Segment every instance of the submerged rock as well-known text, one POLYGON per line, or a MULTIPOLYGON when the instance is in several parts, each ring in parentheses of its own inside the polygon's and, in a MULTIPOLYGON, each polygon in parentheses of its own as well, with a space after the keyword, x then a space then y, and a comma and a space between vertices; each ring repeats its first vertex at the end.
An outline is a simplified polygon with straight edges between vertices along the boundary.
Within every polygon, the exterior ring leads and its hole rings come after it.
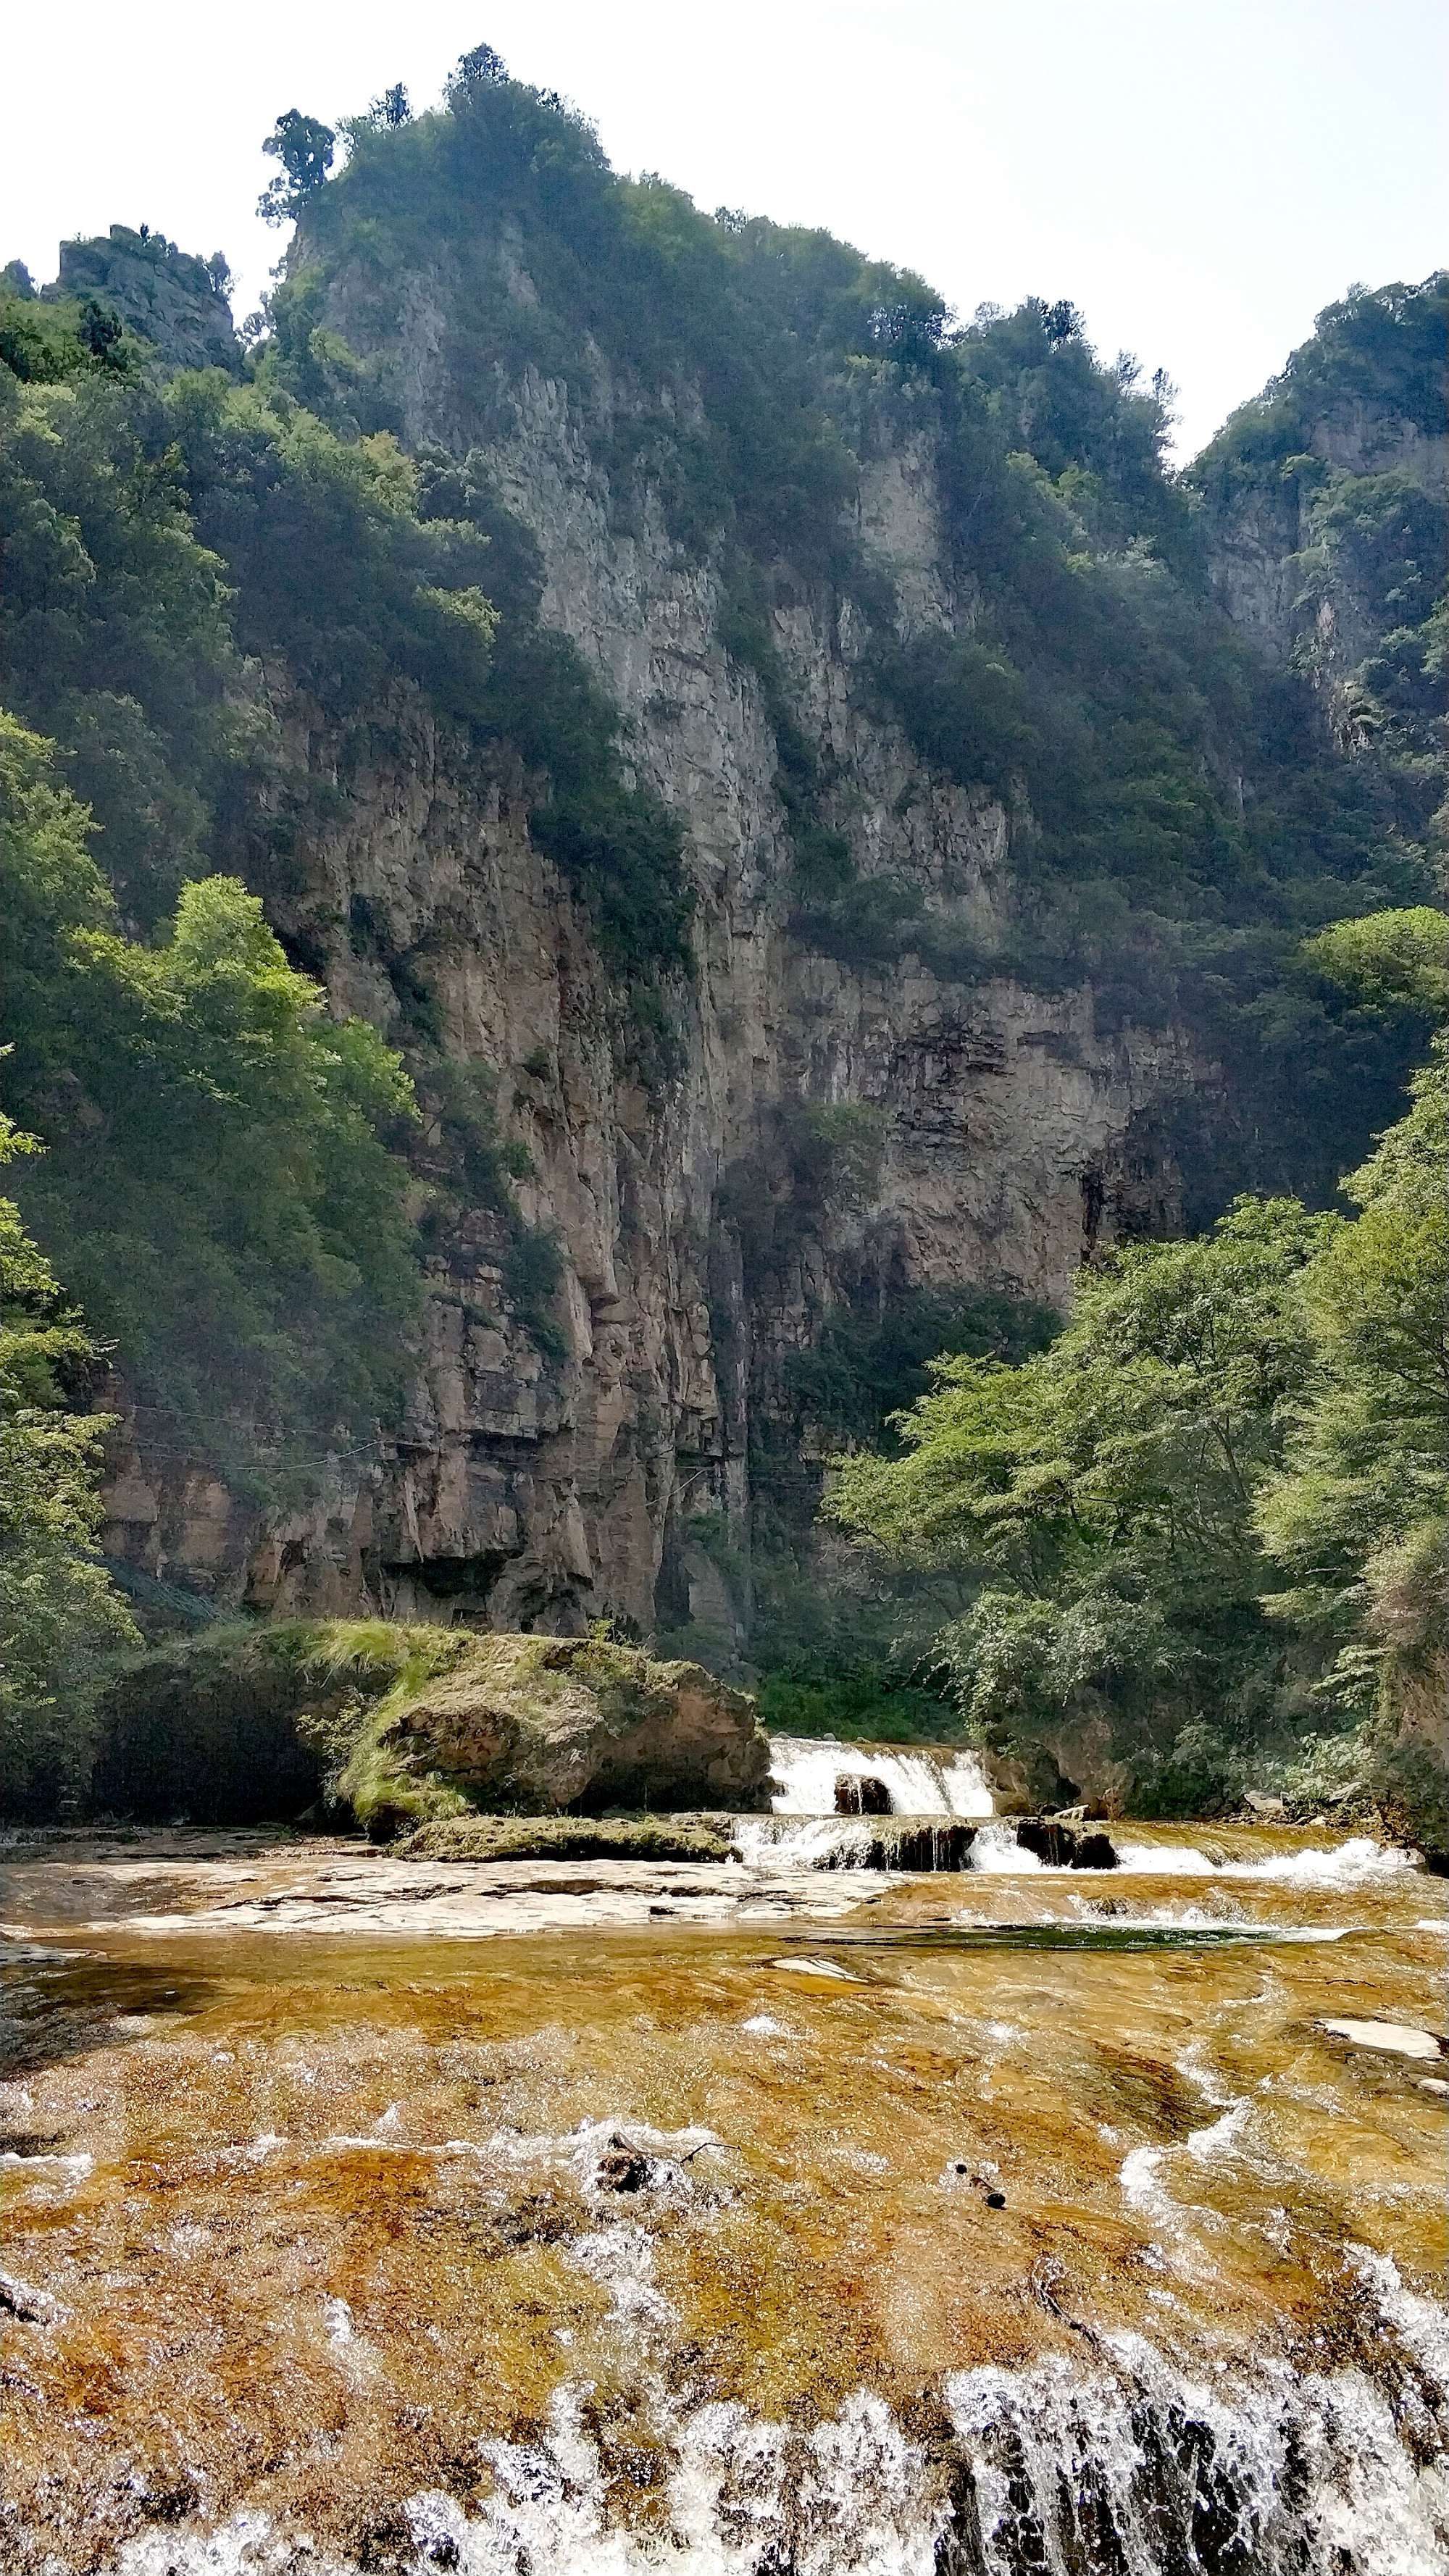
POLYGON ((1437 2059, 1444 2054, 1443 2044, 1433 2032, 1408 2025, 1375 2020, 1329 2019, 1319 2024, 1323 2030, 1358 2047, 1421 2059, 1437 2059))
POLYGON ((1025 1817, 1016 1820, 1015 1834, 1018 1847, 1031 1853, 1048 1866, 1090 1869, 1109 1869, 1119 1866, 1118 1853, 1108 1834, 1100 1829, 1069 1821, 1061 1816, 1025 1817))

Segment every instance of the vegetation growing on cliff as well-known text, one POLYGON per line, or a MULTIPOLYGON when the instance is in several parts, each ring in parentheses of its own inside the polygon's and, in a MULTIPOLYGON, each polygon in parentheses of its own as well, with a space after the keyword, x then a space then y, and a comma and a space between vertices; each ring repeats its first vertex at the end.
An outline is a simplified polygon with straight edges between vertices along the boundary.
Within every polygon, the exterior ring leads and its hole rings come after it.
MULTIPOLYGON (((72 1808, 88 1787, 93 1712, 110 1656, 137 1639, 134 1626, 98 1559, 100 1449, 108 1424, 84 1409, 97 1350, 9 1199, 0 1197, 0 1813, 45 1817, 72 1808)), ((0 1166, 32 1153, 35 1144, 0 1113, 0 1166)))
POLYGON ((207 1466, 276 1500, 310 1484, 330 1447, 368 1443, 398 1392, 418 1287, 404 1202, 405 1166, 390 1146, 410 1117, 411 1091, 397 1059, 365 1022, 331 1018, 319 988, 289 967, 256 899, 232 878, 198 878, 183 886, 174 919, 150 945, 128 938, 88 844, 90 815, 56 779, 48 745, 0 716, 0 910, 5 918, 4 1021, 10 1050, 0 1069, 7 1098, 49 1149, 23 1176, 23 1203, 63 1277, 120 1346, 151 1450, 207 1466))
MULTIPOLYGON (((970 1356, 936 1362, 934 1389, 896 1419, 900 1455, 858 1454, 839 1466, 828 1505, 835 1518, 900 1563, 955 1572, 976 1597, 936 1643, 973 1728, 1037 1764, 1049 1792, 1097 1731, 1146 1811, 1189 1811, 1229 1802, 1268 1759, 1287 1771, 1303 1737, 1368 1723, 1357 1777, 1412 1807, 1437 1839, 1443 1815, 1426 1812, 1414 1748, 1399 1741, 1388 1639, 1406 1674, 1443 1656, 1432 1570, 1442 1561, 1449 1476, 1449 1073, 1441 1040, 1406 1113, 1346 1188, 1358 1216, 1310 1215, 1294 1201, 1241 1199, 1207 1237, 1181 1244, 1131 1247, 1082 1281, 1071 1323, 1046 1350, 1013 1366, 970 1356)), ((1430 990, 1441 989, 1449 932, 1440 916, 1421 912, 1337 934, 1334 965, 1398 981, 1417 952, 1430 990)))
MULTIPOLYGON (((37 732, 3 734, 6 1031, 14 1046, 0 1093, 55 1149, 23 1185, 28 1216, 100 1328, 116 1341, 155 1456, 213 1467, 237 1487, 277 1499, 315 1479, 328 1449, 368 1446, 397 1392, 420 1283, 402 1210, 410 1094, 393 1058, 363 1024, 329 1020, 313 985, 295 974, 233 870, 273 896, 287 888, 293 848, 327 792, 287 752, 277 710, 301 703, 357 757, 412 693, 477 747, 506 744, 541 776, 536 834, 595 910, 608 963, 636 994, 635 1035, 658 1058, 667 1033, 648 996, 685 955, 680 826, 624 772, 614 713, 570 646, 541 629, 527 553, 462 469, 408 459, 389 436, 341 437, 288 396, 211 373, 147 374, 129 336, 120 355, 74 302, 43 303, 14 287, 0 325, 0 696, 37 732), (505 641, 481 578, 497 565, 508 604, 505 641)), ((491 1147, 484 1200, 509 1218, 514 1306, 547 1350, 561 1347, 547 1308, 558 1259, 517 1214, 505 1150, 491 1147)), ((400 1034, 428 1091, 455 1094, 425 993, 400 986, 400 1034)))
MULTIPOLYGON (((1201 491, 1167 470, 1171 387, 1126 355, 1102 364, 1070 303, 1033 298, 1011 315, 986 307, 961 331, 929 285, 816 232, 722 210, 707 216, 658 178, 619 179, 588 123, 556 96, 514 81, 486 46, 464 59, 440 109, 395 126, 374 115, 348 126, 349 164, 307 198, 290 273, 273 298, 266 374, 360 430, 402 420, 406 304, 423 279, 446 336, 450 415, 506 445, 530 371, 563 387, 621 527, 661 512, 678 547, 717 575, 722 641, 755 681, 778 747, 777 785, 792 852, 793 927, 801 941, 867 971, 910 953, 967 980, 1005 964, 1038 985, 1091 981, 1103 1022, 1188 1022, 1233 1074, 1209 1121, 1184 1106, 1180 1144, 1203 1222, 1246 1180, 1331 1197, 1335 1132, 1364 1143, 1391 1110, 1413 1034, 1360 1016, 1294 959, 1305 927, 1424 893, 1432 780, 1378 730, 1334 746, 1305 679, 1268 670, 1211 603, 1201 491), (905 873, 864 868, 830 755, 797 702, 784 621, 803 581, 849 602, 860 691, 898 721, 930 770, 1006 803, 1016 920, 992 955, 905 873), (883 446, 915 439, 934 447, 942 506, 944 618, 907 621, 852 519, 863 470, 883 446), (341 348, 327 317, 341 309, 361 354, 341 348)), ((1391 294, 1324 317, 1324 341, 1424 405, 1435 301, 1391 294)), ((1383 699, 1414 700, 1422 755, 1437 717, 1439 674, 1423 635, 1383 680, 1383 699)), ((1299 411, 1327 370, 1299 356, 1299 411)), ((1376 523, 1367 550, 1393 556, 1397 535, 1376 523)), ((1433 561, 1432 529, 1416 533, 1422 564, 1433 561)))
POLYGON ((1431 460, 1444 432, 1444 386, 1449 365, 1449 271, 1438 271, 1416 286, 1358 287, 1318 316, 1314 332, 1260 396, 1235 412, 1190 471, 1215 532, 1285 556, 1292 659, 1312 685, 1342 749, 1389 791, 1406 834, 1441 844, 1446 663, 1449 628, 1449 501, 1431 460))

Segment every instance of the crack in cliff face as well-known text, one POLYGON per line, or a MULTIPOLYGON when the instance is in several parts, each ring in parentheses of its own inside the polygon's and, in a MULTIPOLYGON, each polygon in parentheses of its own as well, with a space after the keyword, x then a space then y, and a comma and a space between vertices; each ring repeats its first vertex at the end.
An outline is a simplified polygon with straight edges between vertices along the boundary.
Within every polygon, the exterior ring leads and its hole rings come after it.
MULTIPOLYGON (((1152 1105, 1192 1072, 1187 1040, 1170 1032, 1097 1031, 1089 989, 1045 996, 1006 976, 961 985, 910 955, 875 969, 812 953, 791 933, 791 850, 778 787, 778 749, 759 682, 721 644, 719 576, 681 554, 648 487, 623 509, 566 388, 529 371, 514 391, 511 429, 485 451, 499 493, 539 549, 543 620, 567 634, 618 699, 629 761, 684 824, 695 892, 693 990, 680 995, 676 1062, 651 1090, 633 1068, 587 913, 529 835, 536 786, 510 760, 469 754, 416 704, 399 703, 361 751, 292 700, 278 703, 291 751, 337 790, 272 909, 339 1005, 405 1037, 399 999, 425 965, 428 1009, 448 1057, 493 1076, 501 1132, 527 1157, 517 1207, 561 1256, 546 1333, 511 1298, 500 1246, 461 1188, 430 1246, 424 1344, 403 1431, 376 1462, 339 1460, 323 1499, 282 1526, 260 1531, 239 1505, 132 1448, 113 1490, 111 1544, 157 1574, 172 1566, 264 1609, 379 1607, 574 1633, 605 1611, 653 1630, 666 1551, 678 1560, 690 1516, 713 1511, 746 1544, 749 1420, 777 1391, 779 1352, 803 1348, 850 1283, 993 1287, 1060 1301, 1080 1260, 1133 1229, 1133 1200, 1170 1225, 1177 1191, 1170 1156, 1146 1154, 1152 1105), (769 1141, 792 1104, 872 1113, 880 1147, 868 1190, 812 1199, 770 1164, 769 1141), (747 1285, 728 1174, 793 1202, 791 1257, 747 1285)), ((927 771, 863 683, 859 617, 824 587, 781 575, 772 640, 864 874, 917 888, 927 916, 965 918, 988 945, 1007 920, 1006 819, 999 803, 927 771)), ((862 478, 858 517, 910 620, 970 619, 951 587, 928 442, 881 430, 862 478)), ((467 444, 478 434, 449 369, 446 299, 436 285, 415 297, 400 359, 409 436, 467 444)), ((333 289, 334 319, 364 347, 364 315, 345 278, 333 289)), ((601 416, 628 408, 599 362, 601 416)))

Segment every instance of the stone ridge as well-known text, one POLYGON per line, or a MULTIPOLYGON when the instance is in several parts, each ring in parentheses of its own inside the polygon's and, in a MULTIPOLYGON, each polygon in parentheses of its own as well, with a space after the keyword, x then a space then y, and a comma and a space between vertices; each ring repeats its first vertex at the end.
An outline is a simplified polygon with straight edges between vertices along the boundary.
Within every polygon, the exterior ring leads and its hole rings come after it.
POLYGON ((219 282, 216 266, 178 249, 161 235, 116 224, 105 237, 75 239, 61 244, 57 283, 46 294, 94 298, 112 308, 140 337, 153 345, 166 367, 240 369, 242 353, 223 282, 219 282))

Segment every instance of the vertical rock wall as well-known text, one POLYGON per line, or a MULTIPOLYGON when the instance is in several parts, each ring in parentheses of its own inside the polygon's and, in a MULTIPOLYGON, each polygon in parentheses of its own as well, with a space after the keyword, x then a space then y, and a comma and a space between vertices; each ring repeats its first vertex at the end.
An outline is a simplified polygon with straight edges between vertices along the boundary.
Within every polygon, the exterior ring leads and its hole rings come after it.
MULTIPOLYGON (((572 1633, 606 1612, 654 1629, 666 1551, 675 1599, 725 1618, 731 1608, 686 1531, 698 1511, 723 1511, 747 1547, 746 1454, 751 1408, 770 1404, 782 1363, 848 1290, 970 1285, 1065 1301, 1080 1263, 1124 1231, 1162 1230, 1174 1221, 1177 1177, 1155 1144, 1155 1108, 1195 1072, 1171 1034, 1097 1025, 1090 989, 1042 995, 1013 980, 952 981, 912 960, 861 971, 805 948, 791 930, 791 847, 775 779, 778 751, 757 682, 721 645, 716 574, 676 546, 649 491, 615 494, 599 455, 598 423, 623 401, 600 369, 586 436, 575 395, 532 374, 514 389, 511 429, 489 443, 489 470, 543 558, 543 617, 572 637, 618 699, 631 760, 683 819, 696 891, 694 988, 682 995, 678 1067, 650 1088, 633 1065, 586 916, 528 836, 530 783, 507 758, 480 759, 401 700, 347 753, 294 701, 281 706, 294 749, 334 793, 275 918, 342 1006, 400 1034, 399 978, 423 979, 452 1057, 491 1073, 500 1131, 528 1152, 521 1213, 554 1236, 564 1266, 552 1309, 558 1347, 542 1348, 507 1290, 509 1226, 494 1206, 472 1207, 431 1247, 425 1343, 401 1436, 378 1459, 338 1458, 318 1504, 276 1528, 135 1444, 112 1487, 110 1545, 153 1574, 175 1571, 265 1608, 379 1608, 572 1633), (790 1150, 792 1123, 820 1108, 855 1110, 860 1152, 804 1189, 790 1150)), ((906 879, 936 912, 990 940, 1005 920, 1007 824, 998 804, 925 771, 862 685, 860 620, 849 602, 773 567, 774 641, 860 871, 906 879)), ((971 602, 953 593, 928 440, 882 431, 859 493, 861 534, 894 583, 903 627, 970 624, 971 602)), ((400 362, 409 439, 478 444, 448 367, 446 314, 419 280, 400 362)), ((364 347, 366 316, 337 291, 336 327, 364 347)))

